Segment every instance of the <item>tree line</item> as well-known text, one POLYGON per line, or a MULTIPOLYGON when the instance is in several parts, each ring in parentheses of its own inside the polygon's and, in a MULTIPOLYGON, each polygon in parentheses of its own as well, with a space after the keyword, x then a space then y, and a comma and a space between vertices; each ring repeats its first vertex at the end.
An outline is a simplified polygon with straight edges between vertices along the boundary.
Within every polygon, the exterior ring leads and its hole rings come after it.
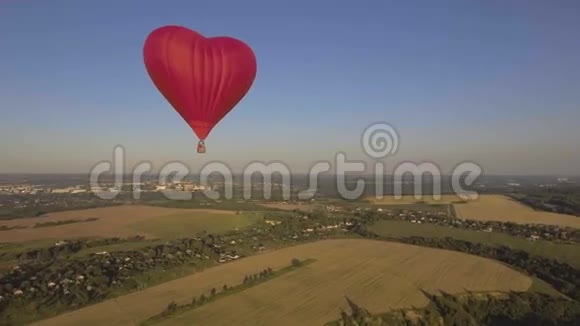
POLYGON ((401 309, 378 315, 373 315, 363 307, 346 298, 351 313, 342 311, 339 320, 331 323, 327 326, 372 326, 385 325, 400 326, 431 325, 493 326, 500 325, 526 326, 578 325, 580 321, 580 303, 560 297, 555 297, 540 293, 524 292, 513 292, 501 294, 478 294, 452 295, 442 292, 439 296, 423 292, 429 300, 428 306, 420 309, 401 309))
MULTIPOLYGON (((223 296, 241 291, 245 289, 266 281, 276 275, 280 276, 283 272, 288 270, 288 267, 279 271, 275 272, 272 268, 268 267, 259 272, 254 274, 246 275, 240 284, 232 286, 225 284, 222 286, 221 291, 215 288, 211 289, 208 294, 202 293, 201 295, 192 297, 191 303, 179 304, 173 301, 160 313, 151 317, 140 324, 145 325, 153 324, 169 317, 189 310, 194 309, 213 301, 223 296)), ((293 263, 290 267, 300 267, 293 263)))
POLYGON ((43 222, 37 223, 32 227, 35 228, 49 227, 56 226, 70 224, 78 223, 91 222, 97 221, 99 218, 93 217, 94 218, 90 218, 79 220, 71 219, 67 220, 55 221, 43 222))

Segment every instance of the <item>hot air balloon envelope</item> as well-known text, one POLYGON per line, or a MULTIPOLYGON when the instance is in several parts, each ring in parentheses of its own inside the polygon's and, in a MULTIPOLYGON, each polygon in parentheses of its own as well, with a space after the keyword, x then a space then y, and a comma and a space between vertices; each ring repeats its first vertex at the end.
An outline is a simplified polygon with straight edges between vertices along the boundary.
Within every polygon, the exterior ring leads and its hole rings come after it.
POLYGON ((241 41, 230 37, 219 37, 207 38, 196 32, 181 26, 163 26, 151 32, 145 42, 143 52, 146 69, 154 84, 171 105, 189 125, 201 141, 205 140, 211 131, 239 102, 246 94, 252 85, 256 75, 257 66, 255 56, 250 47, 241 41))

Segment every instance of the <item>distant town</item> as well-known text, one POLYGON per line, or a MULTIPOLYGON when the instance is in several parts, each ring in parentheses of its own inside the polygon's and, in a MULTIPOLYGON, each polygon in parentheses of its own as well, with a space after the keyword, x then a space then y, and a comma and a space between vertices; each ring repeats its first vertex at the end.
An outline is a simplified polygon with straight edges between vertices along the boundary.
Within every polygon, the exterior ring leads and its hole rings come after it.
POLYGON ((63 187, 58 187, 36 184, 0 184, 0 194, 28 194, 32 195, 37 194, 66 194, 93 193, 108 191, 112 192, 121 191, 131 191, 154 192, 172 189, 178 191, 199 191, 207 189, 204 186, 190 182, 175 182, 164 184, 159 184, 151 182, 145 182, 143 183, 125 183, 120 187, 110 184, 97 187, 91 187, 84 185, 78 185, 63 187))
MULTIPOLYGON (((142 182, 132 182, 125 180, 120 185, 110 180, 96 186, 90 186, 86 176, 70 175, 41 175, 42 177, 34 175, 28 176, 0 175, 0 195, 21 194, 69 194, 128 191, 157 192, 166 190, 187 191, 191 192, 200 191, 210 188, 215 189, 223 186, 225 182, 210 178, 208 186, 203 186, 197 181, 190 180, 161 182, 157 179, 152 177, 142 182)), ((498 176, 496 177, 482 177, 473 187, 482 191, 486 189, 500 189, 505 192, 516 190, 520 188, 533 187, 543 188, 578 185, 580 178, 556 177, 522 177, 498 176)), ((309 177, 302 175, 292 176, 293 188, 304 189, 308 186, 309 177)), ((259 178, 253 177, 253 185, 257 187, 265 186, 282 187, 282 182, 263 183, 259 178)), ((336 184, 333 175, 321 177, 320 189, 336 184)), ((235 176, 233 183, 234 188, 241 185, 241 176, 235 176)), ((353 175, 352 177, 372 182, 372 178, 353 175)), ((451 189, 446 189, 445 184, 449 182, 443 178, 443 191, 447 192, 451 189)), ((414 179, 404 179, 404 184, 412 184, 414 179)), ((347 178, 347 183, 354 183, 353 180, 347 178)), ((427 180, 426 185, 430 185, 427 180)))
MULTIPOLYGON (((0 218, 35 216, 51 211, 107 206, 138 201, 160 201, 167 200, 163 192, 170 191, 184 192, 193 194, 194 200, 203 201, 208 199, 201 193, 208 188, 223 194, 226 185, 223 179, 210 178, 206 186, 202 185, 198 180, 187 179, 160 183, 158 178, 151 177, 138 183, 131 182, 127 177, 121 185, 114 183, 112 178, 104 181, 98 186, 90 187, 87 176, 81 175, 0 175, 0 218), (118 193, 110 200, 102 200, 97 194, 118 193)), ((580 215, 580 207, 577 195, 580 178, 562 177, 482 177, 472 188, 479 193, 501 193, 506 194, 536 209, 576 215, 580 215)), ((280 194, 284 186, 274 174, 271 182, 266 183, 259 178, 252 178, 252 199, 264 199, 264 189, 268 188, 272 189, 272 200, 281 200, 280 194)), ((324 176, 319 182, 314 198, 339 198, 340 194, 336 191, 336 179, 331 176, 324 176)), ((291 196, 294 200, 298 192, 309 188, 309 176, 292 176, 291 196)), ((241 176, 236 176, 231 184, 235 198, 242 198, 242 185, 241 176)), ((404 193, 413 194, 415 190, 412 179, 406 179, 403 188, 404 193)), ((448 180, 444 180, 441 191, 446 194, 451 191, 448 180)), ((433 190, 430 184, 424 184, 423 192, 433 190)), ((366 178, 362 176, 353 176, 348 182, 356 183, 356 178, 366 178)), ((366 197, 373 193, 365 193, 366 197)), ((386 190, 385 195, 390 193, 386 190)))

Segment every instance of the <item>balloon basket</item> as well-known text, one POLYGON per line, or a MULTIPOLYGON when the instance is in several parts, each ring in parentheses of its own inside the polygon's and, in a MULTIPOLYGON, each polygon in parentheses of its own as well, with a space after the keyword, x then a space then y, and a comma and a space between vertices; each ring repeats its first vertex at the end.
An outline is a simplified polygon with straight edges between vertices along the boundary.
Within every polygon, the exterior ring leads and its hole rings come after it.
POLYGON ((206 153, 206 148, 204 142, 200 140, 197 147, 197 153, 206 153))

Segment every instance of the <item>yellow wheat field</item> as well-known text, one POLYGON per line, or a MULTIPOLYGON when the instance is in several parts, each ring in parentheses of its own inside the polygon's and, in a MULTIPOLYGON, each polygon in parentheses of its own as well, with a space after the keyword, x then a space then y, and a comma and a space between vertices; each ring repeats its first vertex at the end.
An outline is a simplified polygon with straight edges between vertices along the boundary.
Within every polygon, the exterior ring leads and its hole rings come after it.
POLYGON ((580 217, 569 215, 538 211, 506 196, 500 195, 481 195, 478 199, 464 203, 455 203, 454 206, 457 216, 461 218, 470 219, 498 221, 506 221, 523 224, 533 223, 534 224, 545 224, 580 228, 580 217))
POLYGON ((440 198, 436 199, 431 195, 424 195, 417 199, 412 195, 405 195, 398 199, 393 195, 385 195, 383 198, 367 197, 366 200, 373 204, 384 205, 414 204, 451 204, 455 202, 459 202, 463 200, 457 196, 453 195, 441 195, 440 198))
POLYGON ((440 199, 435 199, 429 195, 424 196, 418 199, 411 195, 405 195, 401 199, 397 199, 393 196, 386 196, 380 199, 372 198, 366 198, 370 203, 384 205, 409 204, 450 204, 454 207, 457 217, 467 219, 510 222, 525 224, 545 224, 580 228, 580 217, 570 215, 538 211, 504 195, 480 195, 476 200, 464 200, 455 195, 442 195, 440 199))
POLYGON ((270 267, 276 270, 289 265, 292 258, 317 260, 313 263, 256 286, 231 295, 166 321, 165 325, 319 325, 338 318, 341 308, 346 308, 345 295, 373 312, 380 312, 395 308, 426 305, 427 301, 419 289, 432 292, 442 290, 452 293, 471 291, 525 291, 531 286, 532 280, 526 276, 492 260, 450 251, 380 241, 351 239, 347 240, 326 240, 273 251, 215 267, 178 280, 169 282, 37 323, 44 326, 83 325, 129 325, 134 324, 162 311, 170 302, 185 303, 214 287, 220 289, 224 284, 233 285, 239 284, 245 276, 270 267))

